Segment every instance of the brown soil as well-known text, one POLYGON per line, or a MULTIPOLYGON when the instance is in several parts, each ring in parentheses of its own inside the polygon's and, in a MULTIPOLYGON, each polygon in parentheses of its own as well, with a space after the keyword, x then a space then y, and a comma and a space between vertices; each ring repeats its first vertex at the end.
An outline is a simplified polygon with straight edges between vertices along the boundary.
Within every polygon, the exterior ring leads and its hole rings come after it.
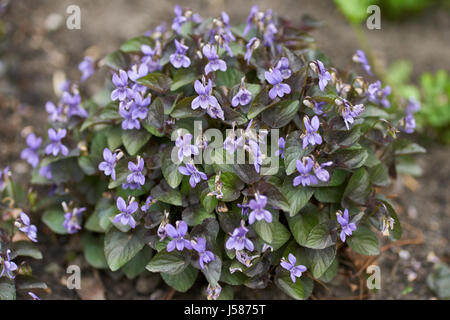
MULTIPOLYGON (((87 51, 101 56, 116 48, 127 39, 151 29, 162 20, 170 21, 175 1, 138 0, 132 1, 118 0, 36 1, 11 1, 7 13, 0 19, 5 37, 0 43, 0 59, 3 63, 0 73, 0 108, 3 120, 0 129, 0 169, 8 164, 21 179, 25 179, 28 166, 18 159, 24 144, 22 127, 33 126, 38 135, 45 132, 46 115, 44 105, 47 100, 55 100, 52 81, 61 71, 70 79, 77 79, 80 75, 76 67, 87 51), (81 30, 69 30, 65 27, 66 7, 75 3, 81 7, 81 30)), ((413 192, 398 181, 391 192, 400 195, 396 200, 405 228, 403 239, 413 239, 423 233, 423 244, 412 244, 388 249, 377 259, 382 273, 382 289, 370 297, 378 299, 429 299, 434 297, 424 282, 434 263, 429 261, 431 252, 447 263, 449 258, 448 239, 450 232, 450 214, 448 184, 450 171, 449 161, 450 147, 431 145, 427 154, 418 158, 425 172, 417 181, 419 188, 413 192), (410 292, 402 293, 407 288, 410 292)), ((76 238, 56 237, 41 225, 40 245, 45 254, 45 263, 33 263, 35 274, 53 289, 44 299, 76 299, 80 296, 92 298, 92 292, 98 292, 105 288, 106 298, 114 299, 185 298, 204 298, 205 282, 199 283, 189 294, 172 293, 158 278, 149 273, 131 282, 108 271, 92 272, 80 254, 80 243, 76 238), (72 291, 63 286, 66 265, 75 262, 81 266, 91 293, 72 291)), ((421 15, 398 24, 382 20, 382 30, 364 31, 380 65, 387 65, 400 58, 409 59, 414 64, 413 79, 422 72, 448 68, 450 64, 450 43, 447 35, 450 25, 447 11, 432 9, 421 15)), ((239 0, 179 1, 199 12, 202 16, 217 15, 225 9, 234 21, 244 21, 253 3, 259 4, 260 8, 270 8, 294 22, 307 13, 324 22, 324 27, 313 32, 319 46, 333 59, 335 64, 343 67, 350 66, 353 53, 360 47, 352 30, 330 1, 277 0, 275 7, 270 0, 243 2, 239 0)), ((359 297, 359 278, 350 278, 343 274, 353 270, 343 267, 334 283, 317 291, 316 297, 359 297)), ((235 297, 243 299, 283 299, 287 297, 277 290, 266 289, 262 291, 245 289, 235 291, 235 297)), ((90 87, 83 89, 94 92, 100 83, 100 74, 90 80, 90 87)), ((410 179, 404 182, 412 189, 417 185, 410 179)))

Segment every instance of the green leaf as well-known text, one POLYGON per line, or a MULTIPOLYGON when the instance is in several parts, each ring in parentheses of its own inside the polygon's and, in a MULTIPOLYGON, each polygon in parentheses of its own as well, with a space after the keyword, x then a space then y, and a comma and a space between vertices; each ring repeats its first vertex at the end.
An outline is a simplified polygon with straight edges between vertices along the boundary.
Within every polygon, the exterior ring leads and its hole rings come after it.
POLYGON ((112 127, 108 130, 107 137, 107 145, 110 150, 114 150, 121 146, 123 142, 122 141, 122 128, 119 126, 114 126, 116 127, 112 127))
POLYGON ((287 200, 290 207, 289 214, 291 217, 296 215, 308 202, 312 196, 314 192, 312 188, 306 187, 294 187, 292 184, 292 178, 287 177, 284 182, 281 188, 281 191, 287 200))
POLYGON ((297 100, 291 101, 293 100, 286 100, 276 104, 272 107, 267 109, 262 112, 262 119, 269 127, 274 128, 281 128, 285 126, 294 118, 297 113, 299 109, 299 101, 297 100))
POLYGON ((201 108, 197 108, 196 110, 193 110, 191 106, 192 102, 196 97, 194 96, 189 96, 191 97, 186 97, 177 102, 173 110, 171 111, 170 116, 177 119, 189 118, 196 117, 200 117, 205 114, 205 110, 201 108))
POLYGON ((224 87, 230 88, 234 87, 236 85, 240 84, 241 80, 244 75, 241 71, 235 68, 227 68, 226 72, 221 71, 217 71, 216 74, 216 83, 217 87, 226 86, 224 87))
POLYGON ((368 200, 369 196, 372 191, 370 181, 370 177, 368 173, 365 168, 360 168, 352 175, 347 185, 344 192, 344 197, 348 197, 351 200, 359 204, 365 204, 368 200))
POLYGON ((180 273, 174 275, 165 273, 161 273, 161 276, 166 283, 168 285, 176 290, 180 292, 187 292, 193 285, 198 275, 198 270, 190 266, 180 273))
POLYGON ((269 223, 263 220, 261 221, 256 221, 253 225, 253 227, 256 232, 265 242, 270 244, 273 240, 274 227, 272 223, 269 223))
POLYGON ((369 169, 370 179, 371 182, 375 185, 385 187, 391 184, 390 183, 388 168, 383 164, 381 163, 379 164, 374 166, 369 169))
POLYGON ((176 71, 173 77, 173 82, 170 89, 171 91, 175 91, 180 88, 188 84, 190 84, 194 82, 198 77, 198 76, 195 71, 191 68, 183 68, 176 70, 176 71))
POLYGON ((151 190, 151 194, 153 198, 162 202, 170 204, 177 206, 181 206, 182 204, 182 197, 180 191, 176 189, 170 187, 165 180, 162 180, 158 185, 151 190))
POLYGON ((320 280, 327 283, 334 279, 338 271, 339 263, 337 259, 334 259, 332 263, 328 269, 323 273, 319 280, 320 280))
POLYGON ((1 277, 3 278, 0 278, 0 300, 15 300, 16 298, 16 290, 13 281, 5 277, 1 277))
POLYGON ((142 249, 146 242, 143 234, 146 232, 145 228, 139 227, 131 233, 125 233, 113 228, 105 236, 104 247, 105 255, 108 265, 112 271, 117 271, 129 261, 142 249))
POLYGON ((320 278, 327 270, 331 265, 335 259, 336 253, 336 246, 331 246, 324 249, 317 250, 319 249, 306 249, 305 248, 310 267, 310 271, 315 278, 320 278))
POLYGON ((97 173, 97 168, 94 163, 90 156, 80 156, 78 159, 78 164, 83 171, 86 175, 93 175, 97 173))
POLYGON ((207 195, 210 193, 210 189, 207 183, 203 185, 203 186, 200 193, 200 200, 207 213, 212 213, 215 209, 218 203, 218 199, 213 195, 207 195))
POLYGON ((247 115, 248 119, 252 119, 259 115, 261 112, 268 108, 269 108, 274 105, 273 101, 272 103, 268 94, 268 87, 265 87, 264 89, 259 92, 253 100, 248 113, 247 115))
POLYGON ((276 208, 278 208, 286 212, 290 212, 290 205, 288 201, 281 191, 275 186, 265 181, 260 181, 258 184, 258 188, 257 188, 261 194, 265 195, 268 199, 268 204, 276 208))
POLYGON ((65 221, 63 209, 53 208, 46 211, 45 211, 42 217, 42 221, 54 232, 58 234, 68 234, 67 230, 63 227, 64 219, 65 221))
POLYGON ((169 148, 163 152, 161 160, 161 167, 163 175, 169 186, 173 188, 177 188, 181 182, 183 178, 183 176, 178 170, 178 164, 174 163, 171 158, 171 149, 169 148))
POLYGON ((297 278, 295 283, 293 283, 289 275, 289 274, 283 272, 283 274, 275 278, 275 283, 279 289, 281 289, 284 293, 297 300, 303 300, 307 299, 312 292, 313 284, 312 279, 306 277, 302 275, 302 278, 297 278))
POLYGON ((151 134, 146 131, 140 130, 124 130, 122 134, 122 138, 123 144, 128 153, 132 156, 135 156, 139 151, 149 140, 151 136, 151 134))
POLYGON ((364 149, 358 149, 348 150, 340 150, 334 153, 335 161, 336 166, 345 168, 354 169, 361 167, 365 162, 368 157, 368 152, 364 149))
POLYGON ((145 86, 159 94, 165 94, 169 89, 171 87, 172 81, 169 77, 164 74, 160 73, 150 73, 144 77, 138 79, 137 82, 140 84, 145 86))
POLYGON ((160 97, 156 97, 150 106, 148 114, 146 119, 142 123, 143 127, 149 132, 153 135, 160 137, 164 136, 164 129, 165 125, 164 123, 166 119, 164 112, 164 103, 160 97))
POLYGON ((103 235, 96 237, 92 233, 86 232, 82 234, 82 241, 84 252, 84 256, 86 260, 89 264, 95 268, 104 269, 108 267, 108 265, 105 257, 104 248, 104 237, 103 235))
POLYGON ((12 253, 10 258, 13 259, 18 256, 24 256, 33 258, 39 260, 43 258, 43 256, 41 252, 35 244, 31 242, 24 240, 20 240, 12 243, 12 253))
POLYGON ((169 274, 177 274, 183 271, 189 264, 189 262, 184 255, 180 252, 175 250, 171 252, 168 252, 164 249, 156 254, 147 265, 146 268, 148 271, 153 272, 169 274))
POLYGON ((151 248, 147 246, 143 246, 145 247, 134 257, 126 264, 120 269, 122 270, 127 277, 129 279, 133 279, 137 276, 144 272, 149 262, 152 257, 152 253, 153 253, 151 248))
MULTIPOLYGON (((238 176, 230 172, 222 173, 220 178, 222 182, 222 188, 223 196, 221 201, 228 202, 237 200, 240 196, 240 191, 244 188, 244 184, 238 177, 238 176)), ((211 191, 215 191, 215 176, 213 176, 208 180, 208 184, 211 191)))
POLYGON ((128 69, 130 64, 130 60, 128 56, 124 53, 118 50, 109 54, 105 57, 103 61, 104 61, 105 65, 117 71, 122 70, 126 70, 128 69))
POLYGON ((94 212, 90 214, 88 219, 86 222, 84 227, 88 230, 94 232, 103 233, 107 231, 112 224, 111 219, 118 213, 116 206, 112 203, 110 199, 102 198, 97 203, 94 212))
POLYGON ((232 287, 228 285, 227 285, 223 287, 222 286, 222 290, 217 300, 233 300, 234 296, 234 292, 232 287))
POLYGON ((121 45, 120 50, 126 53, 133 52, 141 52, 141 46, 145 44, 145 45, 154 46, 154 41, 152 38, 142 35, 143 36, 138 36, 130 39, 125 42, 125 43, 121 45))
POLYGON ((283 246, 290 238, 291 235, 288 229, 281 223, 277 221, 273 221, 275 222, 272 222, 273 226, 273 240, 269 244, 272 246, 273 250, 277 250, 283 246))
POLYGON ((439 299, 450 299, 450 268, 446 264, 442 263, 438 263, 433 267, 433 271, 427 276, 427 284, 430 289, 437 295, 439 299))
POLYGON ((204 208, 203 206, 188 206, 182 213, 182 220, 186 222, 189 226, 195 226, 200 224, 206 219, 211 218, 215 218, 215 216, 214 212, 207 212, 204 208))
POLYGON ((378 240, 376 236, 368 227, 360 225, 352 234, 353 235, 347 238, 347 245, 358 253, 364 255, 378 255, 380 252, 379 247, 378 240))
POLYGON ((328 187, 314 188, 314 196, 319 202, 326 203, 340 203, 342 199, 344 191, 344 186, 340 187, 328 187))
POLYGON ((204 270, 203 268, 202 272, 209 283, 212 287, 215 287, 220 279, 221 276, 222 264, 221 258, 217 255, 215 255, 215 259, 207 264, 206 264, 204 270))
POLYGON ((421 153, 425 153, 426 151, 424 148, 417 144, 405 139, 398 139, 394 141, 395 155, 399 156, 400 155, 408 155, 421 153))

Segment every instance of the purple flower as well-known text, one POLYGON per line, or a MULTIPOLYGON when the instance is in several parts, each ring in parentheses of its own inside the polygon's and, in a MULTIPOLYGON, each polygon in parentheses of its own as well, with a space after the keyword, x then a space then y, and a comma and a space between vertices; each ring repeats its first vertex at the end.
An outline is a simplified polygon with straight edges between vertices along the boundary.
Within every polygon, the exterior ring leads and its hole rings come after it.
POLYGON ((282 57, 278 62, 275 68, 276 69, 277 69, 281 72, 283 79, 287 79, 291 76, 292 72, 289 68, 289 61, 286 57, 282 57))
POLYGON ((232 99, 232 106, 234 107, 238 107, 236 106, 241 105, 243 106, 247 105, 251 102, 252 98, 251 92, 244 87, 241 87, 238 92, 232 99))
POLYGON ((206 250, 206 240, 203 238, 197 238, 191 241, 192 247, 199 255, 199 262, 201 269, 205 269, 205 264, 207 264, 212 261, 216 259, 215 258, 214 254, 210 251, 206 250))
POLYGON ((199 154, 199 150, 197 146, 191 144, 192 136, 192 135, 188 133, 183 136, 178 137, 175 142, 175 145, 179 148, 178 151, 178 158, 181 162, 185 157, 191 157, 191 155, 197 155, 199 154))
POLYGON ((207 44, 203 47, 202 51, 204 55, 208 60, 208 62, 206 66, 205 67, 205 74, 207 75, 211 72, 219 70, 221 71, 225 71, 227 70, 227 66, 224 60, 220 60, 215 47, 210 45, 211 44, 207 44))
POLYGON ((190 241, 184 238, 188 230, 188 226, 186 222, 181 220, 176 222, 176 229, 173 225, 169 224, 166 225, 165 228, 168 236, 173 239, 168 243, 166 248, 168 252, 172 252, 175 248, 179 251, 183 251, 184 248, 190 250, 192 249, 192 245, 190 241))
POLYGON ((212 105, 214 106, 210 106, 207 110, 207 112, 210 117, 214 119, 220 119, 224 120, 224 113, 220 106, 218 105, 212 105))
POLYGON ((323 64, 320 60, 316 60, 316 61, 310 63, 310 65, 314 72, 318 74, 319 80, 319 87, 321 91, 324 91, 325 87, 327 86, 328 82, 332 80, 330 73, 326 70, 323 64))
POLYGON ((341 226, 342 229, 340 234, 340 238, 342 242, 346 242, 346 236, 351 236, 352 232, 356 230, 356 226, 355 223, 349 223, 349 215, 348 210, 346 207, 343 214, 340 210, 336 213, 338 222, 341 226))
POLYGON ((241 208, 241 215, 243 216, 247 216, 249 212, 249 208, 250 208, 248 204, 246 199, 245 198, 242 204, 239 204, 238 202, 237 207, 241 208))
POLYGON ((136 94, 133 101, 132 114, 132 118, 137 119, 146 119, 148 114, 148 106, 150 105, 151 101, 151 95, 149 95, 144 99, 140 94, 136 94))
POLYGON ((91 75, 95 73, 94 62, 92 58, 88 56, 86 56, 82 62, 78 65, 78 69, 82 72, 81 81, 82 82, 83 82, 88 79, 91 75))
POLYGON ((388 99, 387 100, 387 96, 391 94, 391 90, 390 86, 386 86, 383 90, 381 87, 381 83, 379 80, 369 85, 367 90, 366 95, 367 96, 369 101, 373 103, 382 105, 383 107, 388 108, 390 107, 390 103, 388 99))
POLYGON ((52 178, 51 168, 50 165, 46 165, 48 166, 41 167, 39 170, 39 175, 44 177, 49 180, 53 179, 52 178))
POLYGON ((182 166, 178 167, 178 171, 182 174, 185 175, 190 176, 189 182, 192 188, 196 188, 194 187, 202 180, 207 180, 207 177, 205 173, 201 172, 191 163, 187 163, 186 166, 182 166))
MULTIPOLYGON (((266 26, 265 28, 264 35, 264 40, 263 42, 266 47, 270 47, 274 42, 275 40, 275 36, 278 32, 278 30, 273 22, 269 22, 266 26)), ((266 11, 266 12, 267 13, 269 10, 266 11)))
POLYGON ((209 283, 208 286, 206 290, 207 298, 209 300, 217 300, 221 293, 222 289, 218 282, 214 288, 213 289, 209 283))
POLYGON ((6 272, 6 276, 10 278, 10 279, 14 279, 15 277, 16 276, 12 273, 18 269, 17 265, 12 261, 10 260, 10 256, 11 250, 9 249, 7 249, 6 254, 6 259, 0 257, 0 263, 1 261, 3 265, 2 270, 0 274, 0 279, 6 272))
POLYGON ((368 75, 373 76, 373 74, 371 71, 371 67, 365 54, 362 50, 357 50, 355 54, 352 59, 354 62, 359 63, 360 63, 367 73, 368 75))
POLYGON ((278 96, 283 98, 284 94, 288 94, 291 92, 291 88, 288 84, 282 83, 283 79, 283 77, 280 70, 274 68, 271 72, 267 71, 265 73, 265 78, 273 87, 269 90, 269 95, 272 100, 276 98, 278 96))
POLYGON ((146 212, 147 212, 149 208, 153 203, 153 198, 150 194, 150 196, 148 196, 146 200, 144 205, 142 206, 141 207, 141 211, 146 212))
POLYGON ((38 165, 39 161, 39 157, 37 151, 41 144, 42 140, 42 138, 38 137, 36 137, 34 133, 30 133, 26 138, 27 148, 24 149, 21 153, 21 159, 25 160, 34 168, 38 165))
POLYGON ((121 104, 119 107, 119 112, 120 116, 125 119, 122 122, 121 126, 123 130, 130 130, 135 129, 139 130, 141 126, 139 120, 133 116, 134 108, 134 102, 130 102, 126 104, 121 104))
POLYGON ((128 205, 127 205, 125 201, 122 197, 118 197, 117 201, 116 202, 117 207, 120 212, 120 213, 115 216, 113 220, 114 223, 120 223, 123 225, 128 225, 132 228, 134 229, 136 225, 136 222, 133 217, 132 214, 137 211, 138 207, 138 203, 132 198, 128 205))
POLYGON ((73 234, 81 230, 82 214, 86 209, 87 208, 74 208, 73 210, 66 213, 65 213, 64 217, 65 219, 63 223, 63 227, 67 230, 69 234, 73 234))
POLYGON ((192 102, 191 107, 194 110, 201 106, 202 109, 206 109, 211 105, 218 105, 218 101, 215 97, 211 95, 212 87, 212 82, 210 78, 207 85, 204 85, 198 80, 195 81, 194 86, 195 90, 198 95, 192 102))
POLYGON ((244 56, 244 60, 249 64, 254 50, 258 48, 260 44, 260 40, 258 38, 254 37, 252 37, 248 42, 246 45, 246 52, 244 56))
POLYGON ((238 147, 242 147, 244 144, 244 140, 242 136, 238 137, 237 138, 234 131, 234 127, 233 130, 230 135, 228 135, 224 142, 224 149, 228 151, 230 154, 234 154, 238 147))
POLYGON ((80 117, 87 118, 88 114, 86 110, 81 106, 81 97, 79 93, 77 91, 73 94, 68 93, 70 92, 64 91, 61 98, 61 103, 68 106, 67 116, 70 118, 74 116, 78 116, 80 117))
POLYGON ((128 162, 128 168, 131 172, 127 177, 127 183, 129 184, 144 185, 145 183, 145 178, 143 174, 142 173, 144 166, 144 160, 138 156, 137 162, 136 164, 131 161, 128 162))
POLYGON ((348 130, 349 128, 349 124, 353 123, 355 118, 359 116, 363 111, 364 109, 364 105, 360 104, 353 106, 345 99, 341 98, 337 98, 336 100, 335 98, 335 102, 339 107, 340 113, 341 113, 347 128, 348 130))
POLYGON ((323 105, 327 104, 324 101, 318 102, 308 97, 309 98, 304 99, 303 102, 304 105, 312 109, 316 115, 321 115, 323 114, 325 116, 323 109, 323 105))
POLYGON ((309 145, 322 144, 322 138, 318 132, 318 131, 320 124, 319 119, 316 115, 312 118, 311 123, 308 116, 304 116, 303 120, 305 128, 305 132, 303 135, 303 143, 302 148, 304 149, 309 145))
POLYGON ((32 298, 34 300, 41 300, 37 295, 32 292, 28 292, 28 293, 32 298))
POLYGON ((252 6, 249 16, 247 18, 246 22, 246 26, 243 33, 243 36, 246 36, 248 32, 249 32, 253 25, 253 21, 257 14, 259 10, 259 9, 257 5, 253 5, 255 6, 252 6))
POLYGON ((280 264, 282 268, 283 268, 289 271, 292 282, 294 283, 296 282, 296 278, 299 278, 303 275, 301 274, 307 270, 307 269, 304 265, 300 265, 296 266, 296 259, 294 255, 290 253, 288 256, 288 261, 283 257, 280 264))
POLYGON ((403 119, 403 126, 399 128, 402 129, 405 133, 409 134, 411 134, 413 133, 415 128, 416 128, 416 122, 413 114, 406 114, 406 115, 403 119))
POLYGON ((249 251, 253 251, 254 249, 254 245, 251 240, 247 239, 246 236, 248 230, 245 226, 245 223, 242 219, 240 227, 234 229, 233 233, 231 234, 229 238, 226 242, 226 248, 229 250, 235 249, 236 251, 240 251, 246 249, 249 251))
POLYGON ((27 235, 30 240, 34 242, 37 242, 37 227, 34 225, 30 224, 30 219, 28 215, 21 211, 20 216, 20 220, 21 220, 18 224, 20 225, 19 230, 27 235))
POLYGON ((56 131, 52 128, 51 127, 48 131, 48 135, 51 142, 46 148, 45 151, 46 154, 53 154, 51 155, 56 156, 60 153, 64 156, 68 156, 69 152, 68 148, 64 145, 62 144, 61 140, 65 137, 67 132, 66 129, 58 129, 58 131, 56 131))
POLYGON ((0 172, 0 190, 1 192, 4 188, 7 180, 11 173, 10 174, 9 166, 7 166, 1 171, 0 172))
POLYGON ((250 200, 249 205, 250 209, 252 210, 249 215, 249 224, 252 224, 256 221, 254 220, 259 221, 264 220, 269 223, 273 222, 272 221, 272 215, 268 210, 264 210, 267 203, 267 197, 263 195, 260 195, 256 194, 254 199, 250 200))
POLYGON ((118 76, 115 72, 112 78, 112 82, 116 87, 117 88, 113 90, 111 94, 111 98, 114 102, 115 100, 124 101, 127 97, 131 97, 135 94, 134 93, 129 87, 128 89, 128 76, 126 71, 122 70, 120 70, 118 76))
POLYGON ((293 179, 293 186, 297 186, 301 184, 303 185, 301 186, 308 186, 313 185, 318 183, 318 182, 317 178, 313 175, 312 176, 311 171, 314 165, 314 163, 310 157, 305 157, 301 160, 296 160, 296 165, 297 171, 301 174, 293 179))
POLYGON ((187 17, 183 16, 183 12, 182 8, 178 5, 176 5, 174 9, 175 16, 171 28, 172 26, 172 30, 176 31, 179 35, 181 28, 181 27, 184 23, 188 21, 187 17))
POLYGON ((248 143, 250 147, 252 159, 253 159, 253 163, 256 171, 258 174, 260 171, 260 166, 263 164, 262 155, 259 145, 256 141, 252 140, 249 140, 248 143))
POLYGON ((153 72, 162 68, 160 64, 159 59, 157 58, 160 53, 161 49, 161 45, 159 41, 156 41, 155 48, 156 49, 153 49, 149 46, 145 44, 141 45, 141 52, 144 54, 141 60, 142 63, 147 66, 148 70, 148 72, 153 72))
POLYGON ((315 163, 314 168, 314 172, 317 178, 322 181, 325 182, 326 182, 329 180, 330 176, 329 172, 325 169, 324 168, 332 165, 334 163, 331 161, 326 162, 321 164, 315 163))
POLYGON ((416 100, 412 97, 409 97, 407 101, 406 112, 407 114, 411 114, 419 111, 421 107, 420 102, 416 100))
POLYGON ((52 122, 61 121, 62 119, 62 114, 63 110, 62 106, 60 106, 56 107, 54 103, 50 101, 47 101, 45 106, 46 110, 46 111, 49 115, 48 120, 52 122))
POLYGON ((187 68, 190 66, 191 62, 190 58, 185 55, 186 52, 189 48, 185 45, 181 43, 177 40, 175 39, 176 52, 175 53, 170 55, 170 61, 173 66, 178 69, 179 68, 184 67, 182 68, 187 68))
POLYGON ((116 176, 115 167, 117 159, 117 155, 116 153, 112 153, 108 148, 104 148, 103 155, 104 161, 100 162, 99 167, 98 165, 99 170, 104 171, 105 176, 111 176, 112 180, 116 180, 116 176))
MULTIPOLYGON (((149 72, 149 69, 147 65, 143 63, 138 67, 137 65, 133 65, 131 69, 128 72, 128 78, 135 83, 132 87, 133 92, 134 91, 138 91, 144 93, 145 93, 146 89, 146 87, 137 83, 137 80, 141 78, 146 76, 149 72)), ((138 96, 140 95, 135 95, 138 96)))
POLYGON ((275 153, 276 156, 281 156, 282 159, 284 159, 285 155, 284 156, 285 148, 285 139, 282 137, 280 137, 278 141, 278 146, 279 148, 275 153))

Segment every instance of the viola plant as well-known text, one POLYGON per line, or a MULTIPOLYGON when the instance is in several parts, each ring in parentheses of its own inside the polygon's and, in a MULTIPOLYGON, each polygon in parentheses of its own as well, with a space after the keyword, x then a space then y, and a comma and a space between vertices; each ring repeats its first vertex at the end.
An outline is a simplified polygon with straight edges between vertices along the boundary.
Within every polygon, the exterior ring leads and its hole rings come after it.
MULTIPOLYGON (((0 206, 0 300, 12 300, 17 298, 24 299, 39 299, 38 294, 44 293, 47 288, 46 284, 38 280, 32 274, 32 269, 30 265, 30 260, 34 259, 39 260, 43 257, 36 244, 39 240, 39 235, 37 227, 33 224, 31 215, 27 213, 36 201, 36 193, 32 192, 27 192, 18 184, 13 179, 13 174, 7 166, 0 173, 0 197, 1 201, 0 206)), ((23 153, 29 153, 27 160, 34 160, 29 162, 32 167, 36 156, 34 153, 35 146, 39 147, 40 142, 40 138, 31 133, 27 139, 28 149, 23 153)))
MULTIPOLYGON (((99 62, 87 59, 80 65, 82 86, 90 85, 92 69, 106 68, 109 73, 106 88, 92 96, 84 96, 76 83, 65 84, 60 103, 47 103, 49 118, 48 138, 30 137, 25 155, 33 168, 32 182, 40 188, 45 207, 33 206, 34 211, 44 210, 43 221, 57 234, 77 234, 82 237, 86 261, 96 268, 108 269, 131 278, 145 272, 159 273, 166 284, 181 292, 186 292, 196 283, 205 285, 207 298, 232 299, 233 287, 242 286, 263 290, 271 281, 293 299, 306 299, 313 292, 315 281, 328 282, 337 274, 342 247, 348 247, 360 254, 377 255, 379 251, 378 237, 401 238, 401 226, 393 207, 381 192, 395 176, 399 159, 424 150, 407 139, 408 135, 403 132, 405 113, 397 113, 400 108, 390 108, 390 90, 375 79, 368 80, 354 72, 342 71, 318 50, 305 30, 311 27, 306 20, 296 27, 269 10, 261 11, 254 6, 245 24, 233 25, 225 11, 216 18, 204 18, 177 5, 170 29, 163 24, 141 36, 131 39, 99 62)), ((360 51, 357 62, 364 63, 366 72, 372 70, 360 51)))

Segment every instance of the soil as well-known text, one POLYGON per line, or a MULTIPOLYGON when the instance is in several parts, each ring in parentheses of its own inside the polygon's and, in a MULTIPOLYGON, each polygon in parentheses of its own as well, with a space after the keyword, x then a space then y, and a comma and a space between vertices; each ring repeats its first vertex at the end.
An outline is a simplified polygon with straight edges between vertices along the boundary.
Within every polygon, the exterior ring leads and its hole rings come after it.
MULTIPOLYGON (((173 16, 172 10, 177 1, 137 0, 133 1, 43 0, 15 0, 10 2, 6 12, 0 18, 0 34, 4 35, 0 42, 0 110, 3 122, 0 126, 0 169, 9 164, 20 180, 26 181, 29 168, 20 158, 20 151, 24 146, 24 138, 31 125, 38 134, 44 134, 47 115, 44 108, 46 100, 55 100, 54 84, 60 78, 78 79, 80 75, 77 66, 86 53, 99 57, 113 50, 130 37, 141 34, 157 25, 162 20, 169 21, 173 16), (65 25, 67 6, 74 4, 81 7, 81 30, 68 30, 65 25)), ((450 231, 450 194, 448 190, 450 178, 450 147, 427 144, 428 154, 418 157, 424 174, 416 180, 405 177, 399 179, 389 192, 399 196, 394 200, 404 226, 404 239, 411 243, 386 249, 375 263, 380 266, 382 277, 381 289, 369 295, 359 291, 359 279, 354 268, 342 265, 337 278, 330 284, 318 287, 313 298, 425 299, 433 299, 434 295, 426 286, 426 278, 437 259, 448 263, 450 254, 448 243, 450 231)), ((206 282, 198 283, 188 294, 174 293, 150 272, 132 281, 108 271, 95 271, 88 267, 82 256, 80 242, 77 238, 57 237, 40 225, 40 247, 44 251, 46 266, 39 262, 33 264, 34 273, 49 285, 51 292, 41 296, 45 299, 105 299, 185 299, 204 299, 206 282), (68 290, 65 285, 67 264, 80 264, 85 279, 81 286, 90 289, 82 291, 68 290)), ((447 69, 450 64, 448 33, 450 22, 447 11, 431 8, 419 16, 397 23, 382 20, 382 30, 363 30, 381 68, 400 58, 409 59, 413 64, 413 81, 423 72, 447 69)), ((183 7, 190 7, 204 16, 217 15, 225 9, 234 21, 244 21, 253 3, 265 9, 271 7, 279 14, 295 22, 306 12, 324 23, 323 27, 313 32, 318 46, 339 66, 350 67, 352 54, 360 47, 352 29, 330 1, 277 0, 275 7, 273 1, 265 0, 244 3, 240 0, 178 1, 183 7)), ((235 291, 235 299, 287 299, 285 295, 271 287, 261 291, 244 288, 235 291)), ((83 90, 94 93, 101 84, 102 72, 94 76, 83 90)))

